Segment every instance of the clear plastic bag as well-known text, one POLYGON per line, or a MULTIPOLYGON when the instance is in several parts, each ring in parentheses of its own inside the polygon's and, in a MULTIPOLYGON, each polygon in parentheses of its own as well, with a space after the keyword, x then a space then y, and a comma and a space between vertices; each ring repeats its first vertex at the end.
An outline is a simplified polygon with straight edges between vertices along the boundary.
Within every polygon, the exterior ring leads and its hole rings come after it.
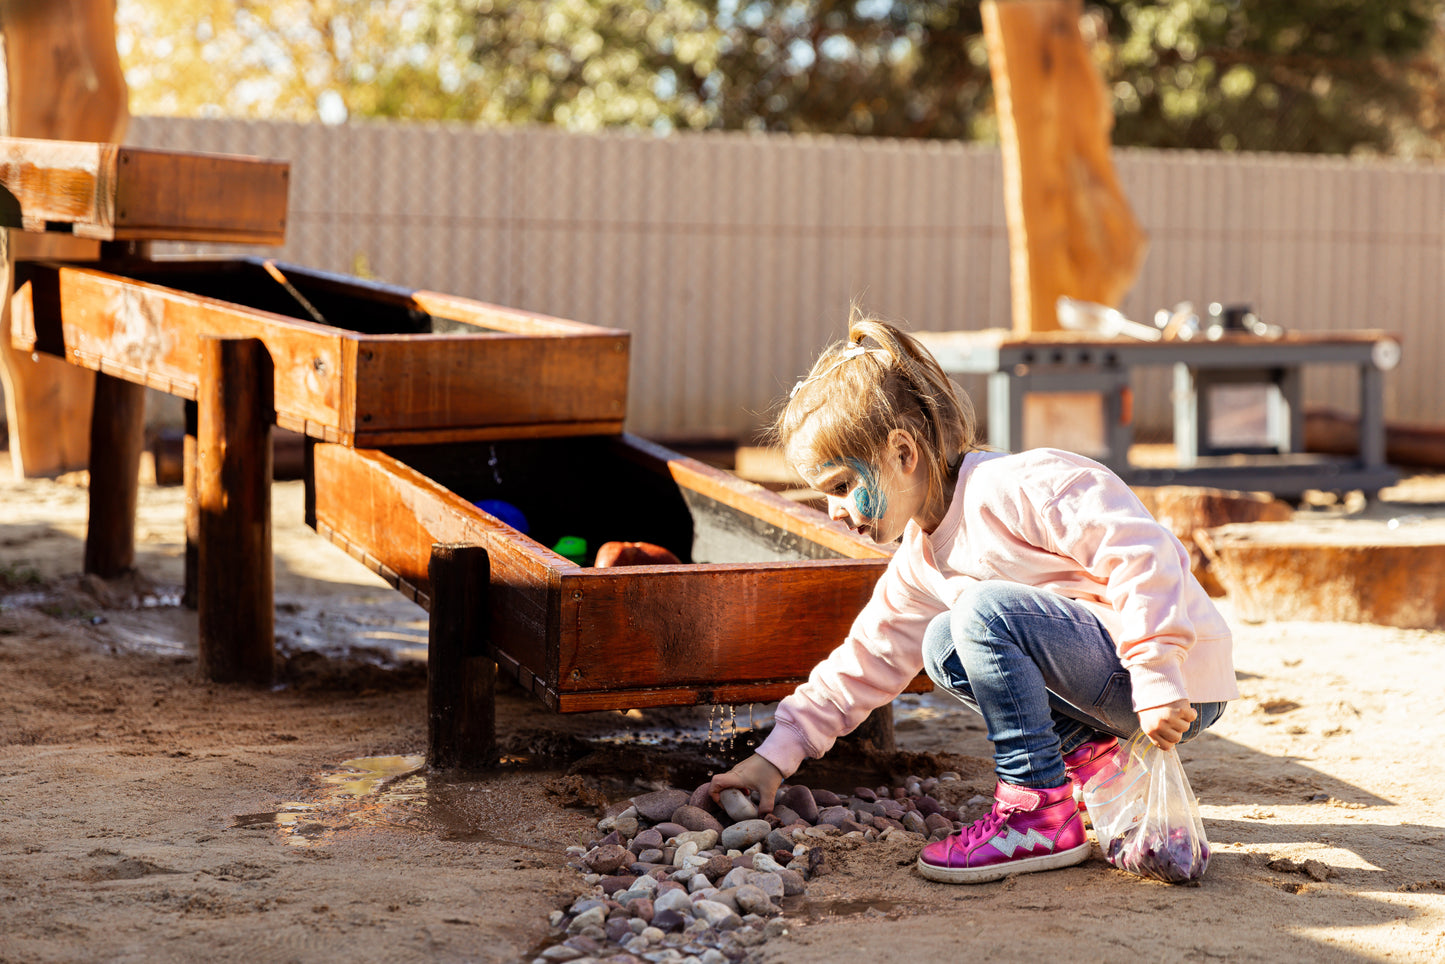
POLYGON ((1162 751, 1141 736, 1116 750, 1118 771, 1107 768, 1094 776, 1083 788, 1084 800, 1101 849, 1111 865, 1131 873, 1176 884, 1202 879, 1208 865, 1210 852, 1197 802, 1176 750, 1162 751))

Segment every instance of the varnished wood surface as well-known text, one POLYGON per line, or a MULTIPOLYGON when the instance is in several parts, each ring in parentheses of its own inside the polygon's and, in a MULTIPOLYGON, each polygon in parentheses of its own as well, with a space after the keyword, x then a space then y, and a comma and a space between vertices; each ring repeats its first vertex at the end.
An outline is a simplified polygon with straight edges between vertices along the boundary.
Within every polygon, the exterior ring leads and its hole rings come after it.
POLYGON ((149 150, 106 143, 7 137, 0 139, 0 184, 15 198, 18 208, 5 217, 5 226, 36 232, 67 230, 77 236, 102 240, 163 240, 284 245, 288 195, 289 165, 284 161, 238 156, 149 150))
MULTIPOLYGON (((370 284, 347 285, 340 279, 286 266, 286 277, 329 322, 316 323, 286 289, 263 274, 255 263, 208 262, 173 265, 133 261, 100 267, 42 262, 20 264, 17 276, 23 310, 16 310, 9 339, 18 350, 43 352, 184 398, 196 398, 198 338, 211 334, 261 338, 274 362, 277 423, 316 438, 360 445, 559 434, 616 434, 626 414, 628 334, 474 303, 473 315, 516 326, 521 332, 482 328, 455 318, 438 321, 407 299, 405 290, 370 284), (445 322, 456 327, 443 334, 428 330, 445 322), (365 330, 337 326, 330 321, 361 325, 365 330)), ((447 307, 465 306, 465 299, 444 299, 447 307)))
POLYGON ((272 378, 269 358, 260 339, 205 337, 199 346, 203 391, 198 402, 197 487, 199 519, 197 583, 199 669, 203 679, 269 685, 274 678, 274 575, 271 534, 271 470, 272 378))
POLYGON ((96 376, 95 403, 92 414, 88 496, 89 508, 84 555, 84 571, 107 579, 118 577, 133 568, 135 559, 135 520, 139 483, 138 472, 144 441, 145 398, 143 387, 101 374, 96 376))
POLYGON ((488 655, 487 623, 490 606, 490 570, 487 550, 475 545, 437 545, 432 548, 428 576, 434 591, 429 623, 428 676, 428 765, 436 769, 478 770, 493 764, 496 758, 495 690, 497 665, 488 655))
MULTIPOLYGON (((572 711, 707 702, 730 703, 781 698, 807 677, 814 664, 841 641, 887 563, 887 554, 844 545, 864 557, 757 563, 705 563, 600 569, 578 566, 471 505, 468 500, 389 453, 317 443, 307 497, 315 502, 315 527, 424 606, 430 603, 426 566, 434 543, 483 545, 491 559, 490 638, 494 660, 554 709, 572 711)), ((646 466, 665 488, 705 480, 738 507, 751 507, 746 491, 723 487, 710 468, 656 445, 625 436, 590 451, 602 454, 592 469, 600 476, 617 473, 622 463, 646 466)), ((638 490, 645 511, 660 509, 655 495, 638 490)), ((790 520, 797 529, 817 531, 818 514, 814 520, 790 520)), ((760 498, 757 507, 775 514, 771 498, 760 498)), ((920 675, 911 688, 926 690, 930 684, 920 675)), ((447 447, 437 447, 436 459, 446 461, 447 447)))

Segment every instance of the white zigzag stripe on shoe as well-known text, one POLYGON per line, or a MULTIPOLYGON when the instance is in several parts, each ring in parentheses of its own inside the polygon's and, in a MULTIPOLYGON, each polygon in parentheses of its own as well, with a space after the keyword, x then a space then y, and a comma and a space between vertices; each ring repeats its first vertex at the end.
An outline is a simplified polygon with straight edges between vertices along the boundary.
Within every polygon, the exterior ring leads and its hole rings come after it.
POLYGON ((989 843, 998 851, 1008 857, 1012 857, 1018 849, 1033 850, 1041 846, 1045 849, 1050 851, 1054 849, 1054 842, 1034 828, 1030 829, 1027 834, 1020 834, 1017 829, 1010 826, 1005 834, 999 834, 990 839, 989 843))

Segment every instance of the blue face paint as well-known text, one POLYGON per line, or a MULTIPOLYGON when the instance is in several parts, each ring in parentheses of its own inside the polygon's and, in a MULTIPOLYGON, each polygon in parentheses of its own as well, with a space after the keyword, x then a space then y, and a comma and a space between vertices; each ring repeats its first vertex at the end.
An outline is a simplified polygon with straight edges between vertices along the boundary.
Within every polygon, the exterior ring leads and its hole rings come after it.
POLYGON ((881 518, 887 511, 887 499, 878 483, 877 474, 873 467, 859 459, 849 458, 845 463, 858 475, 859 483, 854 492, 853 500, 859 514, 863 518, 875 521, 881 518))

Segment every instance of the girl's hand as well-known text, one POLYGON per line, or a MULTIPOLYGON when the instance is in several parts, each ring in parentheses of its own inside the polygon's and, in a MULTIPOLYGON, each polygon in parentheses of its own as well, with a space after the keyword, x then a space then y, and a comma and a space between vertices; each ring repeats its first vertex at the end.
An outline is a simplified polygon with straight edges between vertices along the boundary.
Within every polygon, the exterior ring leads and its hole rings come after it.
POLYGON ((1139 711, 1138 716, 1142 732, 1157 747, 1164 751, 1177 745, 1189 726, 1197 718, 1197 713, 1186 698, 1165 705, 1139 711))
POLYGON ((756 790, 759 798, 758 809, 760 816, 772 812, 777 791, 783 780, 783 775, 769 760, 754 753, 725 773, 713 776, 710 782, 710 795, 715 802, 719 802, 721 791, 730 787, 741 789, 745 792, 756 790))

